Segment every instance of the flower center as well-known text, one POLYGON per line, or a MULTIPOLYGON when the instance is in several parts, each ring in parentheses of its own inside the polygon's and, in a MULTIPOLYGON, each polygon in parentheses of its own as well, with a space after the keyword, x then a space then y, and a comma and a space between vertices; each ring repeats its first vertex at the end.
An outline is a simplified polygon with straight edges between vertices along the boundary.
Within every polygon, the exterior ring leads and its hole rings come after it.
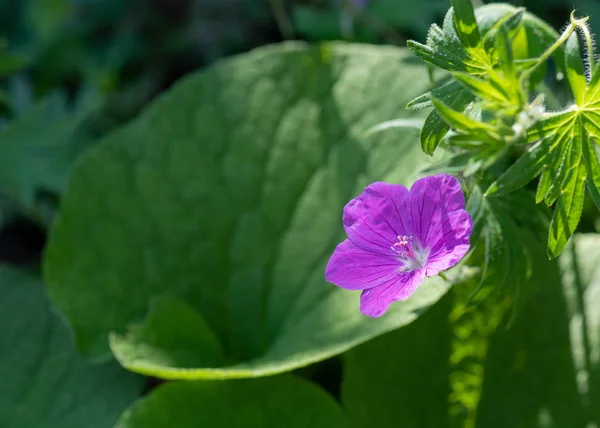
POLYGON ((393 244, 390 248, 397 258, 405 264, 399 269, 399 272, 403 272, 410 271, 421 268, 425 265, 428 257, 428 251, 422 248, 419 242, 411 236, 397 236, 394 240, 393 244))

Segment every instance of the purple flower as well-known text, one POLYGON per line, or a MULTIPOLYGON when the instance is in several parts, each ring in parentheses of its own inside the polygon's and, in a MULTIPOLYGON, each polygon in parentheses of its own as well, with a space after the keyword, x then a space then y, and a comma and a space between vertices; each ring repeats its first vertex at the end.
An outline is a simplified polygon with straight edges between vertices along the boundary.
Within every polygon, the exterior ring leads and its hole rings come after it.
POLYGON ((378 182, 371 184, 357 197, 349 202, 344 209, 343 222, 348 238, 338 245, 328 263, 325 274, 326 280, 348 290, 362 290, 360 308, 365 315, 376 317, 383 315, 394 301, 408 299, 427 276, 434 276, 458 263, 470 248, 469 239, 472 229, 472 219, 465 209, 464 197, 458 180, 451 175, 441 174, 423 178, 415 182, 410 191, 401 185, 378 182))

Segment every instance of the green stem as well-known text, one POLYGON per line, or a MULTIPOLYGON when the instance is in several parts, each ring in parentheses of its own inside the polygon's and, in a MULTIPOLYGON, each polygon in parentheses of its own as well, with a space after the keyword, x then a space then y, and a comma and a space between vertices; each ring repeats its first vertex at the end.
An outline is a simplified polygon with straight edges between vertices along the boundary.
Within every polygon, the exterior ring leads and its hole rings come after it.
POLYGON ((555 43, 551 46, 538 58, 536 62, 532 67, 528 69, 523 72, 520 78, 520 83, 522 87, 527 78, 555 52, 563 43, 565 43, 570 36, 578 25, 581 20, 575 20, 572 14, 571 16, 571 22, 567 28, 555 43))

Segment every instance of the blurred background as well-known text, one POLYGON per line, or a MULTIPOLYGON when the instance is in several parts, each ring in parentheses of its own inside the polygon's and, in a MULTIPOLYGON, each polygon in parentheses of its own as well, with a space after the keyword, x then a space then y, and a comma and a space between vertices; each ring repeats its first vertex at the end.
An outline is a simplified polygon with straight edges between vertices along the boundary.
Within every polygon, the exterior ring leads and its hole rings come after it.
MULTIPOLYGON (((441 22, 449 6, 450 0, 0 0, 0 262, 38 270, 48 230, 74 162, 105 135, 136 116, 158 96, 186 74, 204 68, 221 59, 268 44, 289 40, 302 40, 315 43, 334 40, 402 46, 410 39, 424 41, 430 24, 441 22)), ((600 0, 513 0, 511 4, 525 7, 560 30, 575 8, 580 16, 590 15, 593 30, 600 33, 600 0)), ((335 361, 330 360, 303 370, 312 371, 309 376, 338 397, 340 365, 335 361)), ((582 230, 594 230, 593 226, 583 217, 582 230)), ((488 2, 474 0, 476 7, 488 2)), ((156 385, 150 379, 147 390, 156 385)))
MULTIPOLYGON (((37 267, 47 228, 55 210, 69 170, 74 160, 108 132, 135 116, 158 95, 186 73, 205 67, 221 58, 247 51, 262 45, 293 39, 311 41, 339 40, 403 46, 408 39, 424 40, 429 24, 441 21, 448 7, 447 0, 0 0, 0 262, 37 267)), ((600 22, 600 3, 596 0, 515 0, 510 3, 525 7, 558 28, 562 27, 574 8, 581 15, 590 15, 598 31, 600 22)))

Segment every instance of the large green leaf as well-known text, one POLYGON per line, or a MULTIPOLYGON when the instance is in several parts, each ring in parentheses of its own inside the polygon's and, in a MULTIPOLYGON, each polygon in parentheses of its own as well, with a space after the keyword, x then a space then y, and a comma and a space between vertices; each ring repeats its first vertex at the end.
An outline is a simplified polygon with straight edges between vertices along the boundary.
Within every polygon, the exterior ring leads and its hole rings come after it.
POLYGON ((130 369, 167 378, 247 377, 282 372, 340 353, 368 339, 411 322, 426 307, 441 298, 449 284, 430 278, 409 301, 395 304, 386 316, 372 320, 358 311, 359 293, 342 290, 324 281, 324 264, 342 237, 341 218, 343 206, 373 180, 410 184, 431 159, 420 151, 417 133, 388 131, 365 136, 365 132, 383 121, 416 117, 403 109, 407 101, 426 88, 427 78, 422 67, 412 63, 403 49, 331 44, 310 48, 297 44, 283 44, 238 57, 185 79, 131 124, 113 134, 79 164, 72 177, 45 255, 45 272, 51 297, 73 326, 79 348, 90 356, 106 355, 108 333, 113 331, 111 347, 122 364, 130 369), (149 300, 160 294, 170 294, 199 315, 176 323, 171 316, 150 315, 145 326, 136 326, 124 335, 126 325, 139 320, 146 313, 149 300), (175 328, 186 330, 190 319, 198 331, 213 330, 201 338, 218 337, 219 344, 204 344, 197 336, 184 354, 174 355, 172 334, 187 341, 187 334, 173 334, 175 328), (209 364, 222 348, 226 365, 209 364))
MULTIPOLYGON (((575 427, 585 427, 583 408, 578 394, 569 338, 569 323, 558 263, 548 261, 543 255, 542 245, 538 245, 533 260, 534 275, 528 285, 528 294, 525 305, 511 328, 499 328, 491 338, 485 372, 483 390, 477 413, 477 426, 493 428, 526 426, 531 427, 541 427, 550 426, 560 428, 575 427)), ((574 275, 571 266, 563 275, 574 275)), ((561 261, 568 256, 569 251, 564 251, 561 261)))
POLYGON ((347 353, 342 396, 353 427, 413 427, 475 426, 488 428, 525 427, 584 428, 600 424, 600 235, 575 235, 558 260, 549 261, 545 258, 541 241, 536 243, 528 233, 523 233, 522 243, 532 250, 532 275, 528 285, 526 300, 514 323, 507 325, 511 313, 503 310, 504 302, 493 303, 494 293, 484 298, 478 306, 464 306, 461 295, 466 289, 461 285, 453 288, 452 296, 445 297, 410 326, 378 338, 347 353), (505 316, 503 322, 498 318, 503 312, 505 316))
POLYGON ((405 328, 387 334, 360 346, 345 354, 344 378, 342 385, 342 401, 346 409, 351 428, 371 427, 386 428, 404 427, 437 428, 448 427, 448 396, 450 392, 449 376, 452 333, 449 324, 449 318, 453 302, 452 293, 449 293, 415 322, 405 328))
MULTIPOLYGON (((483 391, 477 414, 477 426, 492 428, 514 426, 570 428, 596 426, 600 421, 600 357, 600 319, 598 315, 599 283, 598 268, 600 260, 600 235, 575 235, 557 262, 549 262, 541 257, 534 258, 534 275, 530 284, 527 302, 516 322, 510 329, 499 329, 491 339, 488 360, 485 367, 485 379, 483 391)), ((541 254, 541 245, 536 253, 541 254)))
POLYGON ((341 428, 345 426, 342 411, 332 397, 311 382, 288 375, 250 380, 220 381, 173 382, 160 387, 123 414, 115 428, 245 428, 249 427, 256 428, 341 428))
POLYGON ((0 267, 0 324, 2 328, 0 335, 0 375, 2 382, 0 397, 0 426, 16 428, 112 428, 120 413, 140 394, 143 381, 141 377, 126 372, 115 364, 93 366, 78 355, 72 345, 68 331, 57 317, 51 313, 47 300, 43 294, 43 286, 37 278, 7 267, 0 267))
POLYGON ((487 295, 477 306, 465 304, 477 282, 470 281, 453 287, 452 291, 410 326, 385 335, 349 351, 346 355, 342 394, 342 400, 349 416, 350 424, 353 428, 382 427, 417 427, 421 428, 472 427, 482 386, 489 336, 497 327, 505 310, 503 299, 489 293, 496 287, 490 283, 486 284, 485 291, 487 295))
POLYGON ((585 410, 582 417, 587 423, 586 427, 600 424, 600 270, 600 236, 596 234, 576 235, 574 240, 561 257, 560 262, 564 293, 569 321, 569 328, 571 339, 571 347, 575 366, 577 387, 585 410))

